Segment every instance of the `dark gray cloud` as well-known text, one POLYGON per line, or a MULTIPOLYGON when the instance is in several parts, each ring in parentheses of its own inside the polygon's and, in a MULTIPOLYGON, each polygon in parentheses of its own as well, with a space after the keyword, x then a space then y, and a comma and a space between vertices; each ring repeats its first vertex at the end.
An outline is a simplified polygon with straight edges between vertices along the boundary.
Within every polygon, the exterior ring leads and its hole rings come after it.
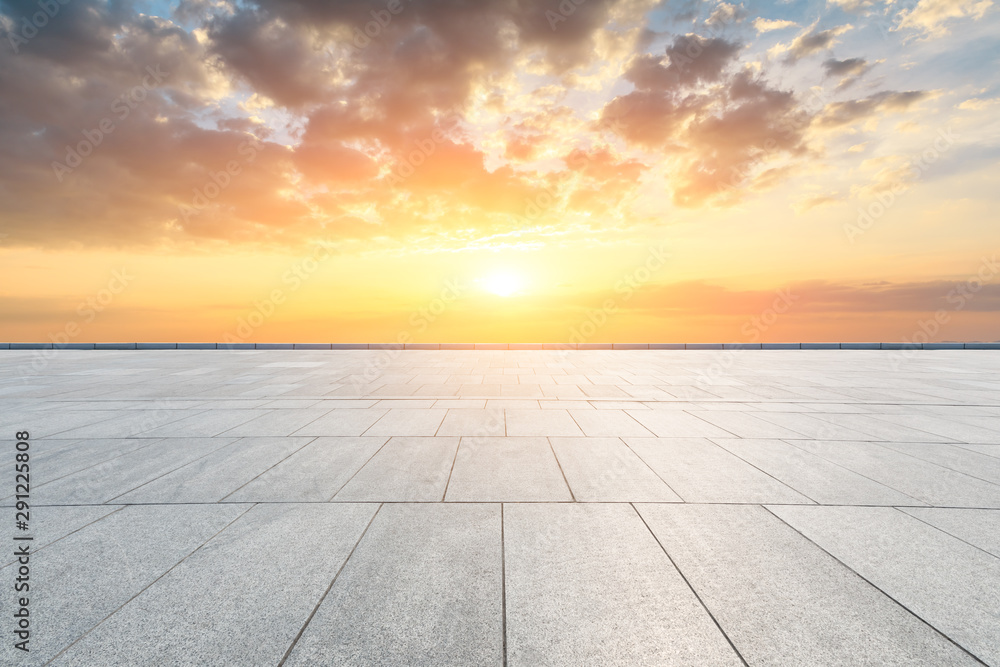
POLYGON ((827 76, 845 76, 856 75, 864 71, 868 67, 866 59, 860 58, 852 58, 844 60, 838 60, 831 58, 824 62, 823 66, 827 76))
MULTIPOLYGON (((650 55, 634 58, 625 76, 639 90, 612 100, 603 110, 601 124, 636 145, 665 151, 678 155, 679 171, 671 176, 674 202, 681 206, 699 206, 711 201, 718 203, 736 203, 742 188, 752 181, 761 163, 780 157, 794 157, 804 154, 804 133, 811 121, 810 115, 800 110, 793 93, 771 88, 764 78, 742 71, 732 73, 728 71, 739 50, 739 45, 718 39, 697 39, 705 59, 687 63, 685 72, 671 72, 672 61, 665 65, 650 55)), ((683 53, 692 36, 682 36, 667 48, 668 53, 683 53)), ((789 169, 771 172, 766 182, 772 184, 794 172, 789 169)))
POLYGON ((885 91, 864 98, 828 104, 816 120, 817 126, 831 128, 852 124, 870 117, 889 111, 897 112, 904 111, 921 101, 931 97, 931 93, 927 91, 909 91, 903 92, 885 91))
POLYGON ((840 77, 837 90, 842 90, 852 85, 871 69, 872 64, 862 58, 853 58, 842 60, 832 58, 827 60, 823 63, 823 67, 828 77, 840 77))
POLYGON ((847 25, 819 31, 810 29, 796 37, 787 49, 786 62, 794 62, 813 54, 831 48, 835 43, 838 36, 851 29, 851 25, 847 25))
POLYGON ((737 43, 720 38, 707 38, 692 34, 678 36, 666 49, 665 56, 641 55, 633 59, 623 76, 641 90, 668 90, 703 83, 711 83, 719 80, 725 68, 731 64, 742 47, 737 43))

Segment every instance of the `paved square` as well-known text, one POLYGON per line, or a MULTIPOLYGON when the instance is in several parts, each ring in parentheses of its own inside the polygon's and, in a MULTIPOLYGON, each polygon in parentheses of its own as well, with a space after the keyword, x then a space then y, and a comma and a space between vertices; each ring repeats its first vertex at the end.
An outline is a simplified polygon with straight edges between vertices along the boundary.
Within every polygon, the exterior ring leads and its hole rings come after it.
POLYGON ((31 432, 31 652, 13 649, 15 497, 12 471, 0 486, 5 522, 0 663, 16 665, 661 665, 999 665, 1000 657, 1000 351, 676 350, 10 351, 0 351, 0 466, 13 471, 16 431, 31 432))

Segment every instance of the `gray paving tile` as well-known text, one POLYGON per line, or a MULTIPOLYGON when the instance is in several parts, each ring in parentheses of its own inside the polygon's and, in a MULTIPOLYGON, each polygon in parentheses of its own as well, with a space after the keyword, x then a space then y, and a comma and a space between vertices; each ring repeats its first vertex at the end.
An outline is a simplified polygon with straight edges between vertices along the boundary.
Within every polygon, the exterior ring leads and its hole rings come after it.
POLYGON ((707 439, 695 438, 624 438, 626 444, 686 502, 755 503, 812 503, 813 501, 707 439))
MULTIPOLYGON (((689 384, 675 385, 665 385, 661 384, 660 386, 665 393, 673 398, 685 401, 712 400, 716 400, 720 398, 725 388, 718 389, 714 386, 709 384, 704 388, 694 386, 689 384)), ((733 399, 741 399, 752 397, 744 392, 728 392, 733 399)))
MULTIPOLYGON (((498 398, 496 399, 487 399, 485 407, 489 410, 493 410, 497 409, 504 410, 538 410, 542 401, 527 399, 514 399, 498 398)), ((560 408, 559 401, 551 400, 545 401, 545 403, 560 408)))
POLYGON ((364 435, 375 436, 434 436, 448 411, 441 409, 390 409, 386 414, 365 431, 364 435))
POLYGON ((394 437, 389 440, 333 498, 338 501, 395 502, 439 501, 443 498, 459 442, 459 437, 394 437))
POLYGON ((483 502, 516 501, 570 501, 572 497, 547 439, 540 437, 463 437, 459 446, 445 497, 447 501, 483 502))
POLYGON ((384 399, 379 401, 372 407, 395 409, 414 409, 421 410, 435 407, 436 399, 384 399))
POLYGON ((499 505, 408 504, 384 505, 292 651, 285 665, 501 665, 503 661, 501 519, 499 505))
POLYGON ((277 665, 356 544, 378 507, 371 505, 305 505, 283 504, 254 507, 69 649, 53 664, 86 667, 94 665, 210 664, 277 665))
POLYGON ((459 386, 458 395, 465 397, 500 397, 501 393, 500 389, 500 385, 472 384, 463 384, 459 386))
MULTIPOLYGON (((809 402, 808 403, 794 404, 783 403, 774 405, 771 411, 784 412, 794 411, 787 408, 797 404, 801 411, 810 413, 813 416, 817 416, 821 417, 827 413, 842 415, 848 414, 857 415, 870 415, 873 411, 873 407, 864 404, 852 403, 831 403, 809 402)), ((762 404, 756 407, 763 409, 766 404, 762 404)))
MULTIPOLYGON (((572 411, 581 411, 579 410, 593 411, 595 408, 589 401, 568 399, 545 399, 537 401, 539 409, 564 409, 572 411)), ((594 401, 599 403, 601 401, 594 401)))
POLYGON ((47 409, 26 411, 19 413, 10 412, 0 416, 0 426, 4 431, 15 430, 24 430, 29 432, 33 440, 39 440, 47 438, 85 426, 98 423, 118 416, 118 412, 105 410, 80 410, 72 411, 47 409))
MULTIPOLYGON (((31 559, 33 631, 29 657, 13 648, 12 642, 4 641, 0 647, 0 663, 42 665, 149 585, 245 511, 247 506, 129 507, 114 513, 50 546, 31 559)), ((4 618, 12 618, 13 596, 3 596, 0 602, 4 618)), ((10 582, 13 578, 11 565, 0 570, 0 575, 10 582)))
POLYGON ((389 439, 384 437, 318 437, 310 443, 223 499, 228 502, 324 502, 330 500, 343 486, 389 439))
POLYGON ((918 500, 781 440, 735 439, 712 439, 715 443, 761 470, 781 481, 805 496, 821 504, 872 505, 919 505, 924 503, 918 500))
POLYGON ((205 409, 187 410, 168 408, 162 406, 155 409, 133 409, 120 412, 110 419, 104 419, 98 422, 64 431, 59 434, 59 438, 83 438, 87 439, 104 438, 133 438, 152 430, 205 412, 205 409))
POLYGON ((583 502, 680 502, 680 498, 627 446, 619 438, 549 438, 570 487, 576 500, 583 502))
POLYGON ((889 422, 872 415, 850 414, 816 413, 815 417, 865 434, 872 440, 890 441, 895 440, 910 442, 950 442, 948 438, 898 424, 889 422))
POLYGON ((92 440, 47 441, 37 442, 32 445, 31 469, 33 484, 39 486, 43 484, 84 469, 118 457, 156 444, 158 439, 117 439, 113 440, 96 439, 92 440))
MULTIPOLYGON (((34 507, 31 511, 30 530, 28 534, 32 537, 31 548, 32 553, 37 552, 96 521, 122 508, 120 505, 110 506, 34 507)), ((15 519, 14 508, 6 508, 3 517, 8 518, 7 525, 14 525, 15 519)), ((8 565, 17 559, 11 551, 0 560, 0 566, 8 565)))
POLYGON ((446 409, 466 409, 481 410, 486 408, 487 399, 465 399, 458 398, 454 399, 439 399, 434 402, 434 407, 446 409))
POLYGON ((223 433, 239 425, 271 411, 256 409, 246 410, 210 410, 176 421, 172 421, 164 425, 142 432, 142 437, 212 437, 223 433))
POLYGON ((629 394, 620 388, 615 386, 600 384, 602 385, 582 384, 579 390, 586 396, 592 398, 628 398, 629 394))
POLYGON ((706 421, 740 438, 802 438, 802 434, 764 420, 756 418, 746 412, 740 412, 716 410, 689 410, 688 413, 706 421))
POLYGON ((999 559, 957 539, 898 510, 887 508, 815 507, 809 508, 775 507, 772 511, 803 534, 931 625, 988 664, 1000 663, 1000 563, 999 559))
POLYGON ((757 506, 637 505, 639 512, 749 665, 900 665, 927 664, 970 665, 976 663, 953 644, 762 508, 757 506))
POLYGON ((502 409, 449 409, 437 432, 441 436, 505 436, 505 417, 502 409))
POLYGON ((505 409, 507 432, 507 436, 583 436, 582 432, 568 412, 560 409, 540 410, 505 409))
POLYGON ((504 506, 504 524, 508 663, 511 667, 551 665, 740 665, 740 660, 630 505, 620 504, 509 504, 504 506))
MULTIPOLYGON (((440 574, 411 586, 419 572, 455 572, 448 559, 479 548, 487 531, 464 525, 465 498, 480 499, 533 498, 540 518, 524 523, 521 538, 538 567, 523 576, 521 604, 506 601, 525 642, 509 656, 511 664, 701 663, 700 634, 683 631, 684 613, 661 612, 672 600, 642 578, 672 576, 670 566, 643 566, 645 545, 631 561, 614 553, 635 550, 628 522, 598 531, 540 515, 581 512, 603 500, 618 513, 625 501, 648 500, 668 509, 682 553, 693 559, 720 599, 753 664, 962 664, 925 625, 908 626, 885 596, 854 595, 859 578, 841 580, 821 548, 777 530, 744 505, 704 517, 663 492, 668 482, 687 503, 758 503, 897 504, 909 520, 936 535, 924 554, 925 534, 884 532, 921 564, 884 554, 862 562, 892 565, 905 594, 921 600, 949 622, 965 622, 950 606, 963 596, 974 611, 993 590, 963 583, 976 568, 964 561, 952 569, 947 539, 996 561, 996 511, 976 508, 998 507, 1000 357, 993 352, 925 352, 894 366, 890 351, 710 352, 694 351, 428 350, 398 352, 384 365, 385 351, 62 351, 28 384, 15 377, 18 350, 0 362, 0 429, 32 429, 33 524, 40 558, 107 522, 85 523, 119 505, 66 507, 40 505, 48 492, 55 502, 95 501, 136 481, 170 504, 164 512, 189 508, 188 499, 242 509, 259 500, 262 511, 300 501, 310 508, 343 507, 352 499, 454 513, 403 527, 389 526, 362 572, 380 571, 377 584, 341 584, 351 612, 327 607, 348 630, 346 648, 326 654, 329 635, 315 639, 317 663, 494 663, 504 634, 489 622, 442 615, 435 588, 457 587, 477 611, 496 602, 440 574), (217 451, 172 473, 170 467, 198 449, 191 439, 222 428, 217 451), (411 533, 428 533, 428 548, 406 561, 411 533), (438 437, 395 437, 360 437, 373 427, 397 433, 436 433, 438 437), (938 605, 929 593, 958 580, 949 603, 938 605), (472 448, 469 433, 496 438, 490 447, 472 448), (293 430, 305 448, 285 450, 293 430), (253 435, 243 446, 225 441, 242 433, 253 435), (400 604, 374 608, 394 595, 400 604), (436 628, 458 628, 455 638, 436 628), (484 424, 483 410, 499 416, 484 424)), ((246 552, 166 576, 162 600, 134 617, 152 620, 147 629, 112 619, 96 631, 105 653, 78 653, 80 664, 233 664, 254 664, 243 649, 260 638, 269 665, 301 608, 266 581, 250 592, 241 590, 223 572, 239 569, 244 555, 253 572, 276 572, 259 549, 276 544, 280 530, 255 543, 256 527, 236 540, 246 552), (191 640, 196 650, 183 657, 178 640, 186 589, 205 582, 221 578, 221 618, 204 620, 220 649, 191 640), (259 606, 270 591, 291 614, 237 614, 228 598, 259 606), (130 643, 132 635, 148 638, 163 660, 130 643)), ((130 546, 106 542, 99 558, 112 572, 130 546)), ((307 565, 274 582, 313 581, 307 565)), ((829 532, 845 550, 859 539, 834 527, 829 532)), ((104 573, 91 598, 115 583, 104 573)), ((66 561, 61 582, 75 576, 76 564, 66 561)), ((158 584, 129 605, 152 599, 158 584)))
POLYGON ((54 482, 37 486, 33 490, 33 501, 39 505, 103 503, 126 493, 234 442, 236 438, 192 438, 176 439, 171 438, 156 441, 150 445, 61 478, 54 482))
POLYGON ((964 449, 986 455, 996 457, 1000 457, 1000 444, 996 445, 970 444, 961 444, 960 446, 964 449))
POLYGON ((994 510, 939 508, 917 508, 905 507, 900 510, 949 534, 973 545, 1000 558, 1000 510, 994 510))
POLYGON ((377 421, 389 411, 387 409, 371 408, 337 408, 293 433, 298 436, 360 436, 377 421))
POLYGON ((859 431, 802 413, 761 412, 754 415, 759 418, 800 433, 799 438, 812 439, 821 439, 856 440, 861 441, 873 439, 873 437, 859 431))
POLYGON ((320 401, 319 405, 323 407, 329 407, 339 409, 343 408, 350 409, 362 409, 374 407, 380 401, 373 399, 324 399, 320 401))
MULTIPOLYGON (((812 403, 763 402, 759 403, 748 403, 742 404, 752 407, 754 412, 774 412, 789 413, 800 412, 811 413, 817 411, 819 405, 812 403)), ((834 409, 841 412, 848 412, 855 408, 852 405, 840 403, 831 403, 834 409)), ((705 408, 708 404, 698 404, 698 408, 705 408)), ((718 404, 724 407, 728 404, 718 404)))
POLYGON ((653 436, 652 432, 638 422, 623 410, 595 410, 591 408, 586 410, 575 409, 568 411, 585 435, 592 437, 653 436))
POLYGON ((638 401, 605 401, 594 401, 590 404, 596 409, 617 410, 640 410, 651 409, 649 405, 638 401))
POLYGON ((907 454, 916 458, 996 484, 1000 484, 1000 459, 984 454, 969 450, 962 446, 915 443, 887 442, 880 444, 884 447, 907 454))
POLYGON ((878 419, 903 426, 917 429, 956 441, 970 443, 997 444, 997 431, 992 428, 985 428, 960 421, 934 415, 922 414, 908 414, 904 415, 890 414, 875 415, 878 419))
POLYGON ((659 437, 679 438, 684 437, 734 437, 732 433, 711 424, 699 418, 678 410, 628 410, 628 414, 645 427, 659 437))
POLYGON ((311 438, 266 438, 242 438, 232 443, 112 500, 125 503, 215 503, 311 442, 311 438))
POLYGON ((367 395, 371 396, 388 397, 406 396, 413 395, 420 386, 402 383, 404 384, 385 384, 367 391, 367 395))
POLYGON ((502 384, 500 393, 501 397, 542 397, 546 396, 546 392, 540 387, 536 385, 524 384, 502 384))
POLYGON ((288 408, 273 410, 222 433, 222 435, 229 437, 262 436, 288 436, 302 429, 311 423, 329 413, 332 409, 328 407, 319 407, 303 409, 292 409, 288 408))
MULTIPOLYGON (((318 399, 283 399, 285 398, 271 401, 257 401, 258 405, 252 407, 261 407, 267 409, 290 409, 297 410, 324 406, 324 402, 318 399)), ((332 409, 333 406, 325 406, 332 409)))
POLYGON ((955 506, 1000 508, 1000 486, 986 482, 932 463, 924 461, 873 443, 860 442, 795 440, 788 442, 798 447, 933 506, 955 506))
MULTIPOLYGON (((1000 433, 1000 414, 993 413, 989 414, 971 414, 972 406, 963 411, 962 406, 949 406, 950 409, 942 409, 941 416, 949 416, 955 421, 962 422, 974 426, 992 431, 996 433, 1000 433), (965 413, 970 411, 970 415, 965 413)), ((991 410, 984 407, 977 409, 985 411, 991 410)))

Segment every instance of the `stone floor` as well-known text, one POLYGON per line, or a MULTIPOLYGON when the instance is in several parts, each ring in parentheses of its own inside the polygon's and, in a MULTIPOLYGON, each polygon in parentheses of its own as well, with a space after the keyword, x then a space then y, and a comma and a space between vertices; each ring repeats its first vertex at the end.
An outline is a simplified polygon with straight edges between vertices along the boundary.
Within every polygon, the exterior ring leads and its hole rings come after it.
POLYGON ((989 351, 252 351, 59 351, 0 351, 0 460, 5 510, 1 664, 114 665, 915 665, 1000 664, 1000 353, 989 351), (31 653, 13 649, 14 523, 14 433, 28 430, 31 444, 31 653))

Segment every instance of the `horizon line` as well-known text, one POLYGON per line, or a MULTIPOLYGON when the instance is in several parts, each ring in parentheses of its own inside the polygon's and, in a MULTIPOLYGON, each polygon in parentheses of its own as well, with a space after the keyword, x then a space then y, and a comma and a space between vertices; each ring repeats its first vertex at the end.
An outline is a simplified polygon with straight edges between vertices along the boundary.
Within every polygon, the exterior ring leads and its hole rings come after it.
POLYGON ((227 350, 231 351, 284 350, 332 351, 345 350, 476 350, 484 351, 571 350, 802 350, 1000 350, 1000 341, 988 342, 977 341, 955 342, 901 342, 806 342, 732 343, 254 343, 126 342, 64 343, 20 342, 0 343, 0 350, 137 350, 146 351, 169 350, 227 350))

